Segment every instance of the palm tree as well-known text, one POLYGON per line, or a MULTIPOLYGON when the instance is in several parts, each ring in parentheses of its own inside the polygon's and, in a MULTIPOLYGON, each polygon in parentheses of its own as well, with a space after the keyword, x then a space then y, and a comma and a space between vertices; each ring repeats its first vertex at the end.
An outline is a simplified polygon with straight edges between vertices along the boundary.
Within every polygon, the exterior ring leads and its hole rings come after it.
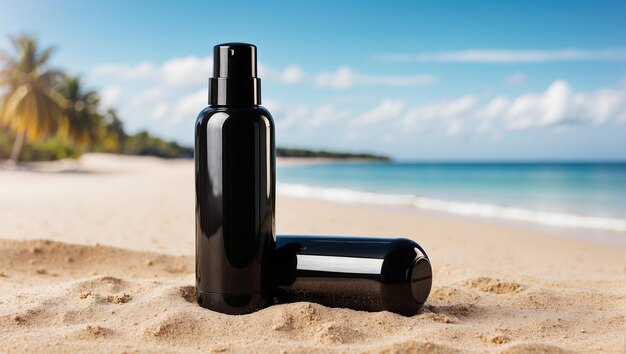
POLYGON ((81 81, 79 77, 64 75, 60 81, 58 88, 58 92, 65 98, 65 118, 59 126, 58 133, 60 137, 71 141, 77 146, 84 149, 91 149, 94 143, 100 140, 100 135, 104 124, 102 116, 98 112, 99 97, 95 91, 91 91, 83 92, 81 81))
POLYGON ((120 152, 125 143, 127 136, 124 130, 123 123, 119 118, 116 111, 113 109, 108 109, 104 117, 104 124, 101 136, 101 150, 108 152, 120 152))
POLYGON ((55 83, 60 75, 59 71, 48 69, 47 64, 53 51, 50 47, 40 52, 36 38, 24 35, 10 38, 16 53, 15 57, 5 52, 0 52, 0 61, 6 65, 0 71, 0 124, 12 131, 16 137, 13 146, 10 159, 13 163, 17 163, 25 138, 34 140, 43 138, 54 132, 63 118, 63 108, 65 101, 61 95, 53 89, 55 83))

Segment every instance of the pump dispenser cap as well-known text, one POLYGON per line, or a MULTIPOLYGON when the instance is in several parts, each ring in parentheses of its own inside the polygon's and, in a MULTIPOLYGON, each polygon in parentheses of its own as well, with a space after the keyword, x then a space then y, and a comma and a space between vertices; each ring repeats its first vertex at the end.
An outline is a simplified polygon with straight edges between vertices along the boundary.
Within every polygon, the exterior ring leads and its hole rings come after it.
POLYGON ((243 43, 225 43, 214 46, 213 67, 213 75, 209 80, 209 105, 214 106, 255 106, 261 104, 260 86, 260 80, 257 76, 257 69, 256 46, 251 44, 243 43))

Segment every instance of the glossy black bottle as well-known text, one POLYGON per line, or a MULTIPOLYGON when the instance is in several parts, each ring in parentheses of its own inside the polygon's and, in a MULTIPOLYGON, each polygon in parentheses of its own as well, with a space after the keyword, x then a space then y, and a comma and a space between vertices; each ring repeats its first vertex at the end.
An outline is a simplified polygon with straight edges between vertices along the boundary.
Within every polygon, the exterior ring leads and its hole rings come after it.
POLYGON ((401 238, 345 237, 278 235, 276 239, 276 254, 275 273, 277 284, 276 297, 283 302, 308 301, 331 307, 341 307, 367 311, 381 311, 385 310, 405 315, 414 315, 426 300, 430 292, 432 283, 432 271, 429 259, 424 251, 416 242, 401 238))
POLYGON ((273 281, 271 271, 272 256, 275 251, 275 155, 274 124, 270 113, 260 105, 260 80, 257 76, 256 49, 255 45, 240 43, 226 43, 214 47, 214 60, 213 77, 209 79, 209 107, 200 112, 195 125, 196 235, 196 291, 198 304, 203 307, 226 314, 246 314, 273 304, 273 281))

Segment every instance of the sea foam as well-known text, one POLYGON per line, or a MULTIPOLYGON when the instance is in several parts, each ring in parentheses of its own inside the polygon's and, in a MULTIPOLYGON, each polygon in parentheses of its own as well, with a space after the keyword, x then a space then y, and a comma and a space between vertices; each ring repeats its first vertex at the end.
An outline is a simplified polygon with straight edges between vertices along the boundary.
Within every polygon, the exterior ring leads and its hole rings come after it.
POLYGON ((279 183, 277 187, 279 195, 349 203, 361 203, 382 205, 407 206, 430 211, 449 213, 457 215, 495 219, 520 222, 525 222, 566 228, 585 229, 618 232, 626 232, 626 220, 613 218, 553 212, 531 210, 521 208, 480 203, 443 200, 424 197, 408 194, 389 194, 369 192, 340 188, 333 188, 317 187, 304 185, 279 183))

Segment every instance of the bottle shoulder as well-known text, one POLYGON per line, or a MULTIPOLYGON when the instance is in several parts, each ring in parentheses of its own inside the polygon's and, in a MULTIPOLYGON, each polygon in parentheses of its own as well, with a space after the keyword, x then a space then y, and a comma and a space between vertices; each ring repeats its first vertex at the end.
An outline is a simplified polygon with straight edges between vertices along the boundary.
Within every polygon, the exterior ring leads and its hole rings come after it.
POLYGON ((244 107, 219 107, 209 106, 200 111, 196 120, 196 124, 200 124, 205 123, 213 117, 218 116, 222 119, 242 118, 249 119, 259 119, 262 117, 269 120, 273 125, 273 118, 268 110, 264 106, 244 107))

